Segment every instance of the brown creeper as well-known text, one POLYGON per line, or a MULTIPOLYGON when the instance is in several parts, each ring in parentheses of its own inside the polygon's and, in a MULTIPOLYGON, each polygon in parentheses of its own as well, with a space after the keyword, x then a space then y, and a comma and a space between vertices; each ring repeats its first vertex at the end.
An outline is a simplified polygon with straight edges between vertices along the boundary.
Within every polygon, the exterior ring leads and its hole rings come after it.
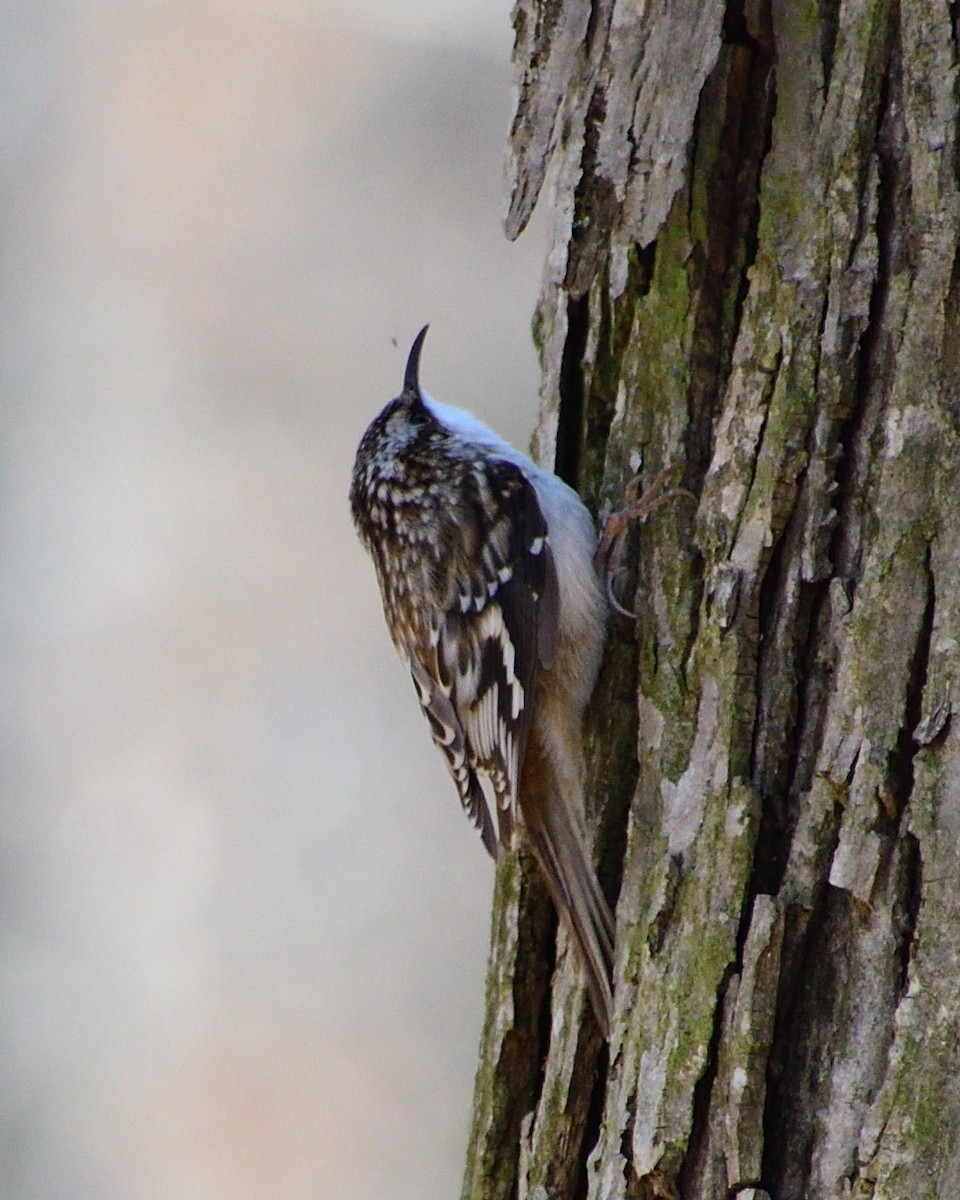
POLYGON ((578 819, 583 810, 581 717, 596 680, 605 637, 608 606, 592 561, 597 541, 591 517, 575 492, 553 474, 544 471, 467 413, 439 404, 423 393, 417 376, 426 326, 415 339, 407 362, 403 390, 370 424, 358 448, 350 491, 352 513, 360 538, 374 560, 388 628, 398 653, 409 668, 436 745, 442 750, 464 807, 492 857, 512 848, 518 826, 540 863, 557 908, 579 949, 595 1014, 605 1037, 609 1031, 612 1004, 610 976, 615 925, 586 850, 578 819), (486 778, 493 797, 488 801, 480 780, 486 778))

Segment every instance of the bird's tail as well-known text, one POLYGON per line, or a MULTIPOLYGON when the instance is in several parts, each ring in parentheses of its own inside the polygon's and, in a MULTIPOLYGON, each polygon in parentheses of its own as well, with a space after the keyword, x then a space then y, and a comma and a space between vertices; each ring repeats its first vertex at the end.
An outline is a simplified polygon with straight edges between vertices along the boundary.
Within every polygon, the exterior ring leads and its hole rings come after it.
POLYGON ((613 917, 594 870, 572 805, 582 798, 579 780, 560 781, 541 769, 545 764, 535 744, 528 748, 521 791, 521 803, 527 839, 543 871, 556 907, 576 945, 585 973, 593 1010, 604 1037, 608 1039, 612 1017, 612 994, 611 983, 615 926, 613 917), (573 796, 568 795, 572 785, 575 791, 573 796))

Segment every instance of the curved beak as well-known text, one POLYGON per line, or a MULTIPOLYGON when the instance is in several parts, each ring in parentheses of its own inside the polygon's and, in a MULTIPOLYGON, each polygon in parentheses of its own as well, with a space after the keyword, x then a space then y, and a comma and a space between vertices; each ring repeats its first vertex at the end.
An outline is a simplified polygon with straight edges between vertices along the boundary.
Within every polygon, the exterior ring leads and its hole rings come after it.
POLYGON ((419 397, 421 394, 419 380, 419 365, 422 346, 430 325, 425 325, 416 336, 409 353, 405 370, 403 391, 419 397))

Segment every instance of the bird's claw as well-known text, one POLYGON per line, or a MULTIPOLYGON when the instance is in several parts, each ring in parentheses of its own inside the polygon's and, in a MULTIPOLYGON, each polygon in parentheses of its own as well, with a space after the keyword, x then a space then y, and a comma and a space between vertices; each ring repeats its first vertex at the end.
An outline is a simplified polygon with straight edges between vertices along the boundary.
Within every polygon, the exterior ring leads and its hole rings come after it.
POLYGON ((631 523, 644 520, 669 501, 684 497, 697 503, 697 497, 686 488, 678 487, 666 490, 672 478, 678 473, 679 463, 661 470, 646 491, 640 493, 641 479, 637 474, 625 487, 625 506, 606 518, 595 556, 596 569, 603 574, 607 598, 612 608, 621 615, 636 620, 637 614, 625 608, 616 597, 614 585, 621 570, 624 537, 631 523))

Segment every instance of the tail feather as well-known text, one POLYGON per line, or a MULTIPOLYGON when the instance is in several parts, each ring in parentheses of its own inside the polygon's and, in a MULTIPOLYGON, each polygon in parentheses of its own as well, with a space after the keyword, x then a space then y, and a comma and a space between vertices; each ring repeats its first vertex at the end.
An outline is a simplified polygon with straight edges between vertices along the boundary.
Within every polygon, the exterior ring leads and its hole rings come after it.
POLYGON ((614 920, 587 854, 582 837, 562 797, 554 793, 550 803, 538 806, 537 821, 527 823, 528 840, 542 868, 556 906, 576 945, 585 970, 587 986, 596 1018, 605 1038, 609 1036, 612 1017, 612 996, 611 981, 613 962, 614 920))

